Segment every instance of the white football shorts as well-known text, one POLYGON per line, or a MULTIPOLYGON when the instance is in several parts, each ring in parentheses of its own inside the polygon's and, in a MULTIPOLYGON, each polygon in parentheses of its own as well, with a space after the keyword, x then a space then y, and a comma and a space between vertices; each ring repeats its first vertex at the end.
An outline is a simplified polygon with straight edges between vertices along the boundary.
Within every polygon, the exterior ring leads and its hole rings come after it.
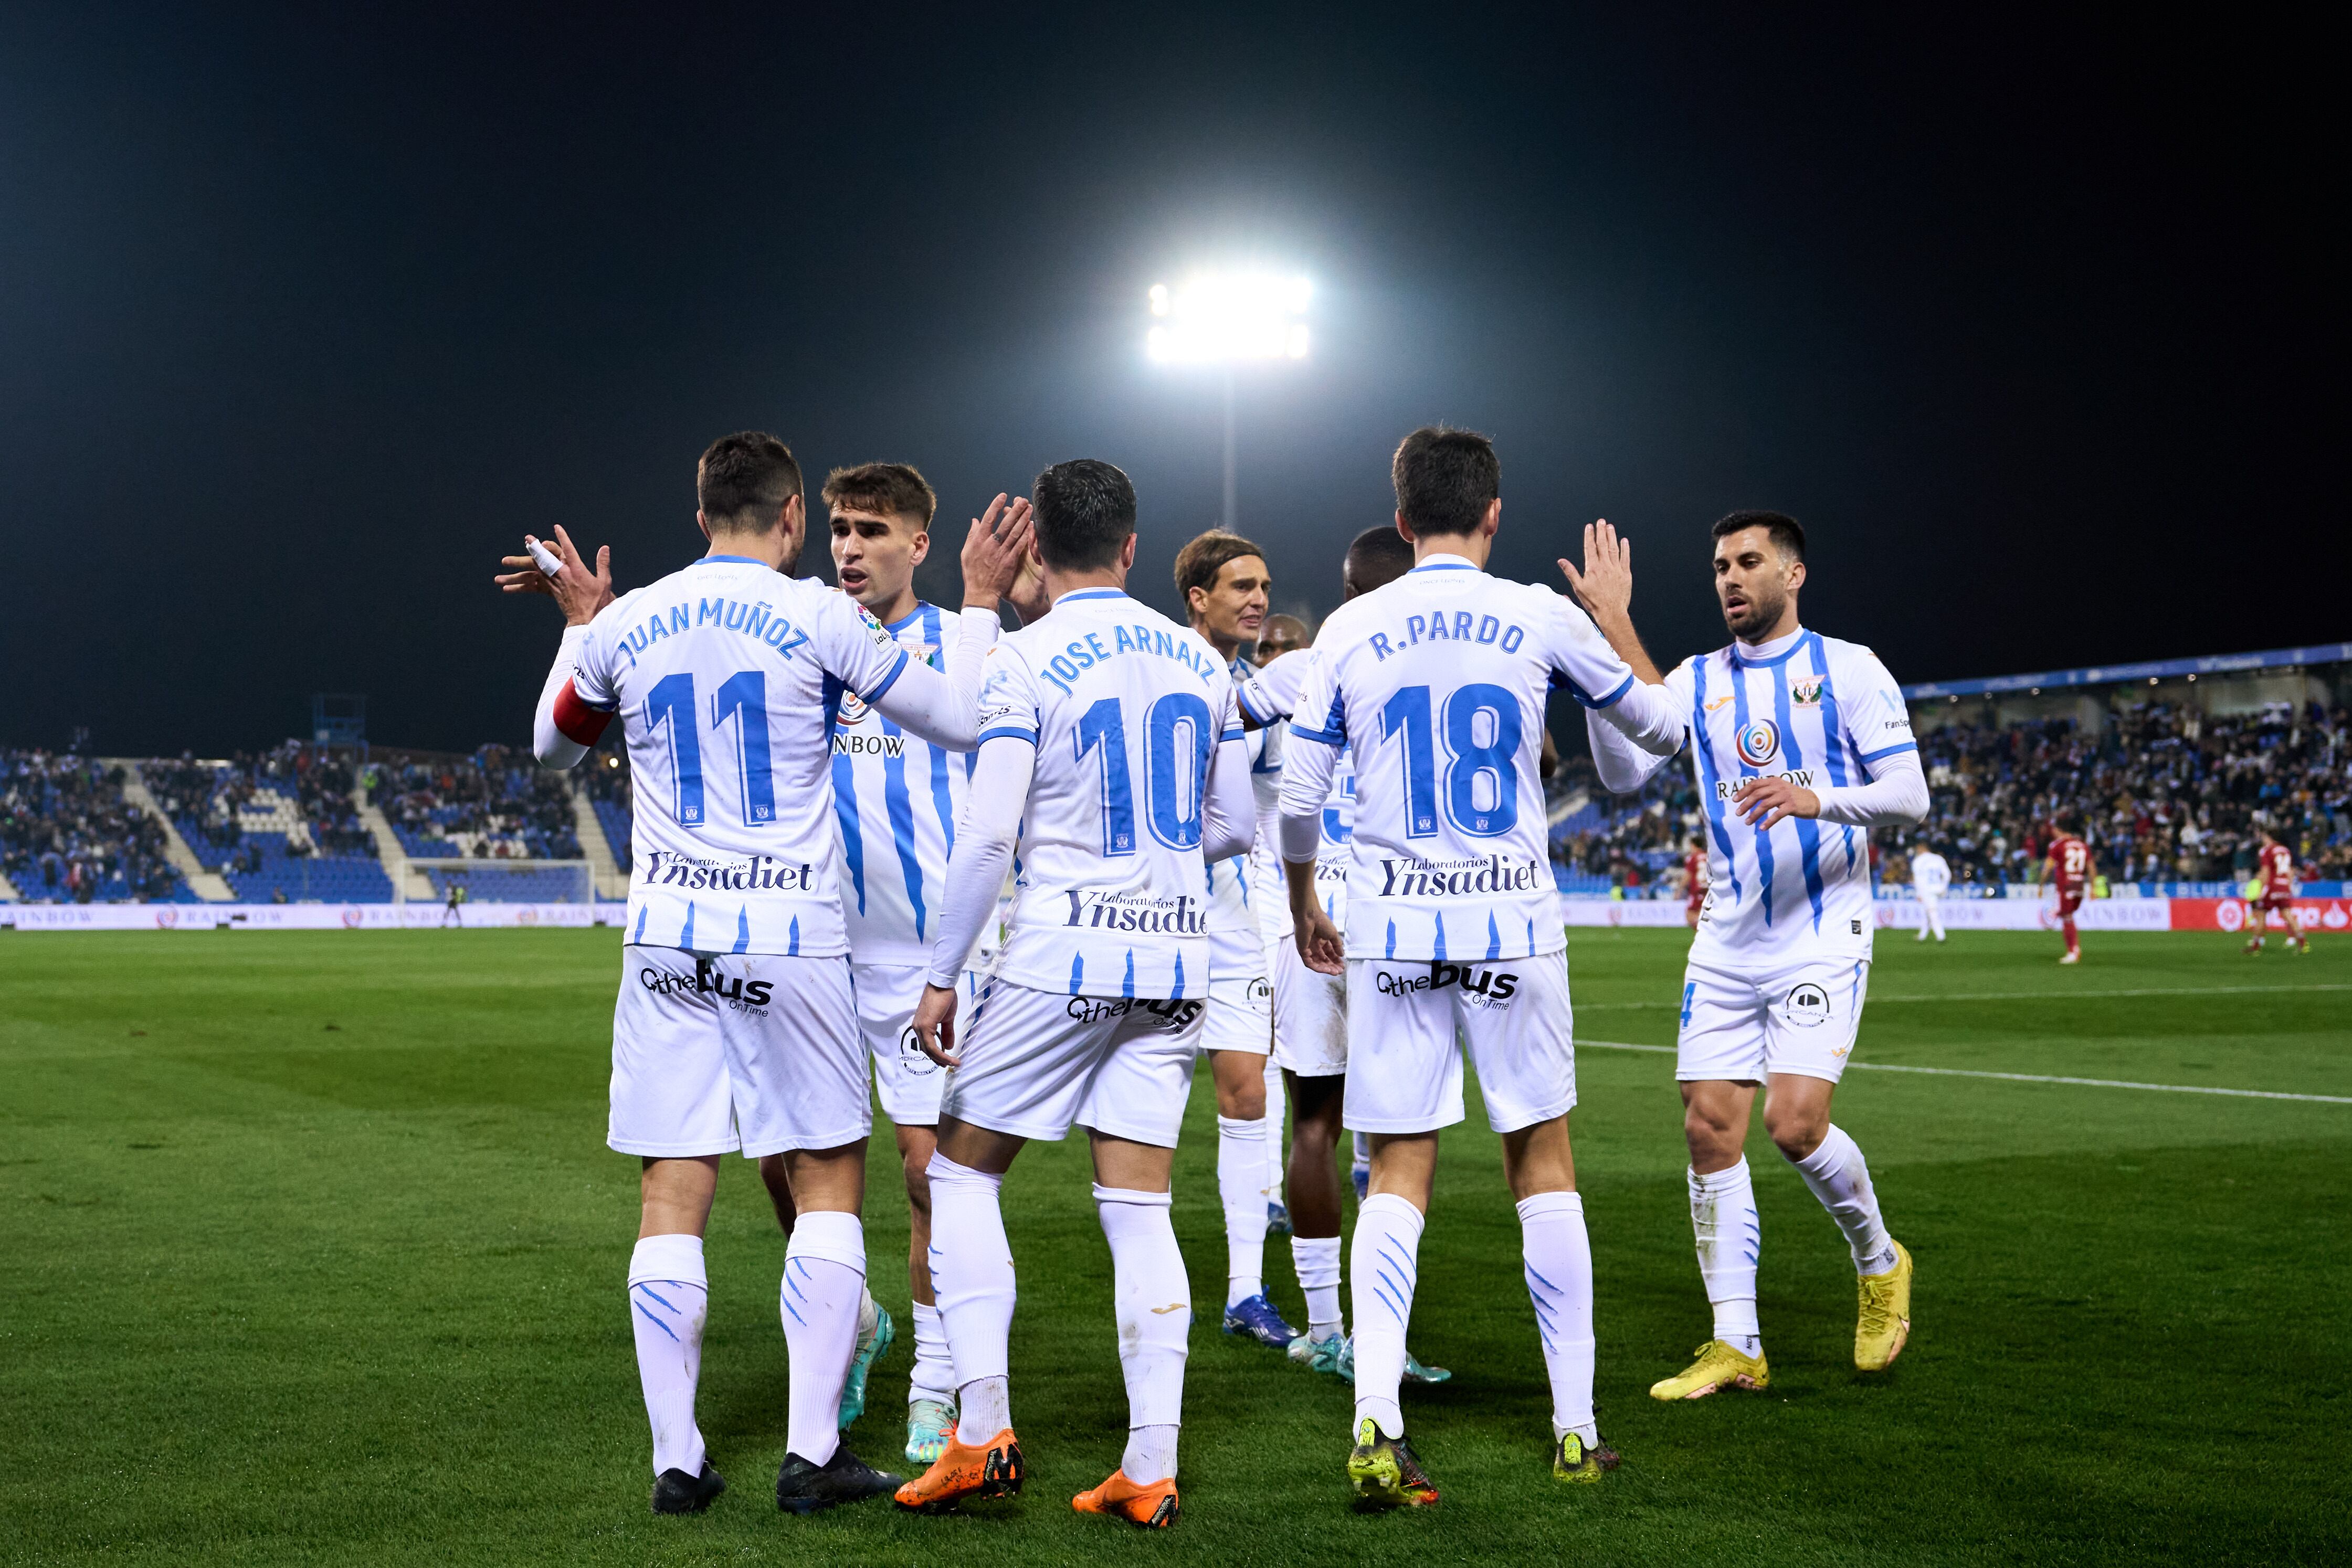
POLYGON ((625 946, 624 970, 615 1009, 607 1145, 618 1152, 661 1157, 709 1155, 740 1149, 747 1158, 800 1148, 824 1149, 856 1142, 871 1133, 870 1105, 847 958, 746 954, 703 956, 675 947, 625 946))
POLYGON ((1693 963, 1686 966, 1680 1011, 1676 1074, 1679 1081, 1761 1082, 1770 1073, 1790 1073, 1838 1082, 1850 1057, 1866 996, 1868 960, 1850 958, 1800 961, 1753 972, 1729 971, 1693 963))
POLYGON ((1492 1128, 1505 1134, 1564 1114, 1576 1103, 1571 1009, 1565 951, 1523 958, 1488 962, 1348 960, 1345 1124, 1354 1132, 1397 1134, 1429 1133, 1464 1121, 1463 1055, 1456 1030, 1475 1068, 1492 1128))
POLYGON ((989 1129, 1033 1140, 1058 1141, 1075 1125, 1139 1143, 1174 1148, 1190 1092, 1205 1005, 1203 1001, 1074 996, 1036 990, 992 977, 970 1011, 969 1033, 959 1038, 962 1066, 948 1073, 940 1113, 989 1129))
POLYGON ((1304 1078, 1344 1075, 1348 1062, 1347 980, 1342 977, 1319 974, 1307 967, 1294 939, 1286 936, 1273 945, 1272 954, 1276 1048, 1273 1054, 1276 1065, 1304 1078))
MULTIPOLYGON (((883 1108, 893 1123, 906 1126, 931 1126, 938 1121, 945 1071, 919 1048, 910 1030, 911 1018, 928 978, 929 965, 890 966, 852 964, 858 1030, 873 1065, 875 1087, 883 1108)), ((982 968, 964 970, 958 986, 957 1030, 959 1039, 985 977, 982 968)))

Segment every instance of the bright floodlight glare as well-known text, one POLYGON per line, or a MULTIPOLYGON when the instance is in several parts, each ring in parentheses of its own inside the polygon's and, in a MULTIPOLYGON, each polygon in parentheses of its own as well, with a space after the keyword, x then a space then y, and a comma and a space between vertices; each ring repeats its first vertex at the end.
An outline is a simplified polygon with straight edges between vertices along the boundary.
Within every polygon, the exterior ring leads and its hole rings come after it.
POLYGON ((1147 351, 1152 360, 1169 362, 1213 363, 1306 358, 1308 347, 1308 330, 1302 319, 1312 292, 1307 277, 1266 273, 1208 273, 1199 274, 1173 288, 1164 284, 1153 285, 1149 293, 1150 310, 1156 320, 1147 335, 1147 351))

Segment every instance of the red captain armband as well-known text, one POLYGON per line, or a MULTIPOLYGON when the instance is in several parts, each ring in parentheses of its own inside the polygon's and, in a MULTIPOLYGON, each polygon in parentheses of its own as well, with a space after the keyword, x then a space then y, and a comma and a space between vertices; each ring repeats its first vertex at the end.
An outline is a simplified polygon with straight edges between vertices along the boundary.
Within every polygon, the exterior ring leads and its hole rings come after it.
POLYGON ((568 678, 556 696, 553 707, 553 720, 558 730, 568 738, 583 747, 593 747, 613 717, 612 713, 593 707, 580 696, 573 683, 568 678))

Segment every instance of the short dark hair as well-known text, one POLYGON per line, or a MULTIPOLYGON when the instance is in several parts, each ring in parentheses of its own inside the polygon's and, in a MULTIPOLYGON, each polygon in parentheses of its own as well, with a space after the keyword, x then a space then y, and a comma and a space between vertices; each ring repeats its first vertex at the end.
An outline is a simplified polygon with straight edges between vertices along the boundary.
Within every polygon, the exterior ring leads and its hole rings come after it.
POLYGON ((832 510, 854 510, 894 517, 915 517, 918 529, 927 529, 935 516, 937 495, 919 470, 908 464, 873 463, 832 470, 822 491, 822 498, 832 510))
POLYGON ((1191 591, 1195 588, 1213 589, 1224 565, 1237 559, 1255 557, 1264 559, 1264 550, 1255 543, 1234 533, 1213 528, 1189 540, 1177 553, 1172 574, 1181 601, 1189 612, 1191 591))
POLYGON ((1368 592, 1394 580, 1411 570, 1414 562, 1414 549, 1392 526, 1367 529, 1351 541, 1345 557, 1345 570, 1360 592, 1368 592))
POLYGON ((1046 565, 1064 571, 1087 570, 1115 565, 1128 539, 1135 533, 1138 508, 1134 486, 1127 475, 1114 465, 1096 459, 1075 459, 1050 465, 1038 474, 1032 490, 1036 545, 1046 565))
POLYGON ((698 503, 709 525, 716 531, 765 531, 790 499, 803 494, 803 474, 790 449, 780 438, 763 432, 739 432, 715 440, 702 455, 698 467, 698 503))
POLYGON ((1412 433, 1400 444, 1392 460, 1392 476, 1398 509, 1416 534, 1466 535, 1476 531, 1490 503, 1499 497, 1500 462, 1490 438, 1477 433, 1428 425, 1412 433))
POLYGON ((1801 526, 1793 517, 1769 510, 1745 509, 1730 512, 1712 526, 1711 539, 1719 540, 1730 534, 1755 528, 1764 528, 1776 549, 1786 559, 1802 561, 1805 558, 1805 535, 1801 526))

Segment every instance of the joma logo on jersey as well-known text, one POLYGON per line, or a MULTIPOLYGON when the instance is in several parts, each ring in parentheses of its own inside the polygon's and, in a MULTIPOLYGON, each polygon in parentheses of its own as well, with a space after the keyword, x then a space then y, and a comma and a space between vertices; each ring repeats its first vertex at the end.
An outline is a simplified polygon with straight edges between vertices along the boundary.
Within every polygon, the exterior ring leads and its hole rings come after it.
POLYGON ((1411 974, 1383 969, 1376 971, 1376 988, 1383 995, 1401 997, 1459 988, 1472 1006, 1506 1006, 1517 990, 1519 977, 1514 972, 1500 972, 1486 968, 1439 961, 1432 963, 1427 974, 1411 974))
POLYGON ((1436 862, 1415 859, 1381 861, 1383 881, 1379 896, 1416 897, 1473 896, 1528 891, 1543 885, 1542 867, 1532 860, 1521 862, 1497 854, 1475 860, 1436 862))
POLYGON ((1205 933, 1205 913, 1198 901, 1186 894, 1171 900, 1144 899, 1123 894, 1071 890, 1066 893, 1069 907, 1066 924, 1068 927, 1150 934, 1196 936, 1205 933))
POLYGON ((1777 757, 1780 747, 1780 735, 1777 725, 1769 719, 1757 718, 1738 729, 1734 737, 1737 751, 1743 762, 1751 767, 1762 768, 1777 757))
POLYGON ((905 746, 905 736, 893 734, 875 735, 837 730, 833 738, 833 750, 835 755, 855 757, 870 756, 896 758, 902 757, 905 746))
POLYGON ((1773 778, 1783 779, 1801 789, 1815 789, 1818 775, 1814 769, 1800 768, 1727 780, 1717 780, 1714 787, 1716 798, 1720 801, 1734 800, 1749 787, 1763 779, 1773 778))

